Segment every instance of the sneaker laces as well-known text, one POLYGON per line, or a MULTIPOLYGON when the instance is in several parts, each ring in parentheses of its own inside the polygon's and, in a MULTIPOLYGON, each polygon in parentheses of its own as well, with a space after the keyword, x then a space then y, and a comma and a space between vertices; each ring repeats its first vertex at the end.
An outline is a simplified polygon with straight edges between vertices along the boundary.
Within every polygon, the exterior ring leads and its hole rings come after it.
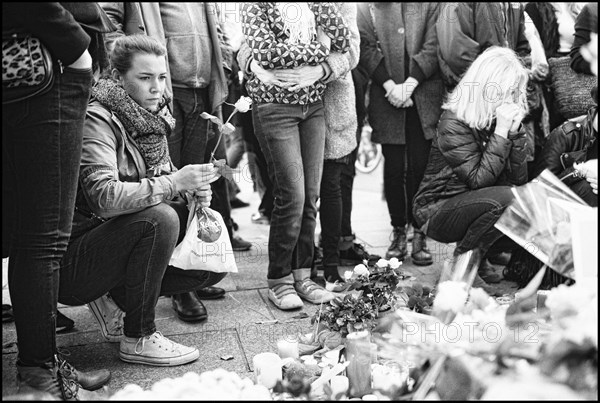
POLYGON ((323 288, 322 287, 315 283, 312 279, 308 278, 307 278, 301 281, 301 288, 307 292, 305 293, 309 293, 315 290, 319 290, 323 288))
MULTIPOLYGON (((176 343, 164 337, 160 331, 155 331, 153 334, 139 338, 135 345, 134 350, 135 354, 141 355, 143 353, 146 341, 148 341, 152 338, 159 340, 153 340, 152 343, 168 342, 170 346, 170 352, 175 352, 176 343), (141 349, 138 353, 138 346, 141 342, 141 349)), ((165 347, 165 349, 169 350, 169 347, 165 347)))
POLYGON ((292 294, 296 294, 296 292, 291 284, 277 284, 270 288, 275 294, 278 299, 280 299, 287 295, 292 294))

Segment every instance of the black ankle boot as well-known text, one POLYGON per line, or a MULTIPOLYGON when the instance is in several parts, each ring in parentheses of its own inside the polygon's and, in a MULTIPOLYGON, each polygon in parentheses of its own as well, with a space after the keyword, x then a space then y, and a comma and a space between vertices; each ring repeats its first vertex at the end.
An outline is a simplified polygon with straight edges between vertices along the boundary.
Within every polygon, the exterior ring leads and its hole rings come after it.
POLYGON ((433 262, 432 256, 430 252, 427 247, 426 240, 426 236, 421 230, 414 229, 414 233, 412 241, 412 248, 411 257, 414 264, 420 266, 427 266, 432 264, 433 262))
POLYGON ((406 257, 407 253, 407 243, 406 232, 405 227, 393 227, 392 238, 391 244, 386 253, 386 259, 397 258, 398 260, 402 260, 406 257))
POLYGON ((188 322, 195 322, 207 319, 207 313, 206 309, 202 303, 198 298, 194 291, 186 293, 178 294, 172 296, 172 305, 178 316, 182 320, 188 322))

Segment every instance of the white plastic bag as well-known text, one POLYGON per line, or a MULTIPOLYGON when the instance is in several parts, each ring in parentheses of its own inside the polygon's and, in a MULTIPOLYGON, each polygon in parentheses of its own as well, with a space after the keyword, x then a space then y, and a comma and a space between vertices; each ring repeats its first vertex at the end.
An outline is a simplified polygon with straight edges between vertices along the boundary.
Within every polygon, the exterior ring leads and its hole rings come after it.
MULTIPOLYGON (((187 228, 185 236, 181 243, 177 245, 171 257, 169 264, 177 268, 185 270, 201 270, 219 273, 229 272, 236 273, 238 272, 237 266, 230 239, 223 219, 220 213, 209 208, 202 209, 194 200, 190 204, 187 228), (212 219, 207 222, 216 228, 217 232, 220 225, 220 235, 212 242, 203 241, 199 236, 199 217, 204 214, 212 219)), ((206 222, 203 218, 202 223, 206 222)))

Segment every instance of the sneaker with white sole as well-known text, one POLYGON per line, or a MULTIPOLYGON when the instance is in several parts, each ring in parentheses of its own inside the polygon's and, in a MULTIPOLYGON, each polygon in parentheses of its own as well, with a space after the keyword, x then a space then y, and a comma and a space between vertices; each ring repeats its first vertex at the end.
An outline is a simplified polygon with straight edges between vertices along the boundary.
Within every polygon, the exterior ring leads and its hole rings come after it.
POLYGON ((120 351, 119 355, 121 360, 126 362, 156 366, 175 366, 189 363, 199 358, 199 352, 197 348, 184 346, 166 338, 159 331, 155 331, 152 335, 136 338, 124 337, 120 343, 120 351))
POLYGON ((102 336, 109 342, 119 342, 123 336, 123 320, 124 312, 119 308, 111 297, 107 294, 87 304, 90 310, 95 318, 99 323, 102 336))
POLYGON ((328 302, 334 299, 336 295, 314 282, 310 277, 311 268, 294 269, 292 272, 294 280, 294 287, 299 297, 313 304, 319 304, 328 302))
POLYGON ((303 302, 297 294, 293 286, 294 285, 282 283, 271 286, 268 291, 268 297, 271 302, 281 310, 288 310, 300 308, 304 306, 303 302))

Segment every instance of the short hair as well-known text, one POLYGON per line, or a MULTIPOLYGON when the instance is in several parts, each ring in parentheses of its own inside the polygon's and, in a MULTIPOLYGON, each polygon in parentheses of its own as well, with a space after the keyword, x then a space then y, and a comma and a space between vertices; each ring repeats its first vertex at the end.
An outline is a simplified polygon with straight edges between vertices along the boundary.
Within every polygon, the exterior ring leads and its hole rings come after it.
POLYGON ((118 70, 120 73, 125 74, 132 66, 133 57, 138 54, 153 54, 157 56, 166 56, 167 50, 164 45, 157 40, 149 36, 141 34, 133 34, 135 35, 121 36, 115 40, 112 52, 110 54, 110 60, 111 68, 118 70))
POLYGON ((509 99, 520 107, 525 115, 528 111, 527 96, 527 88, 529 73, 515 52, 508 48, 494 46, 487 49, 475 59, 458 84, 448 95, 442 107, 455 113, 459 120, 478 130, 489 129, 496 118, 496 108, 509 99))

